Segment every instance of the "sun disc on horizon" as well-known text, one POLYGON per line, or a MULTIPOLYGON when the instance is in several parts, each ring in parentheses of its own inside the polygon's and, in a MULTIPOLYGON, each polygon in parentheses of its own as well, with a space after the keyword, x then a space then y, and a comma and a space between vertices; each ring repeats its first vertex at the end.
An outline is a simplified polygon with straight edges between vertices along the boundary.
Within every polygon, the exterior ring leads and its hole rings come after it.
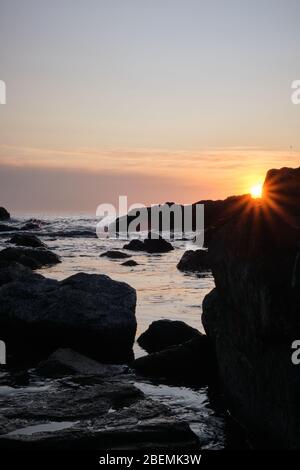
POLYGON ((262 196, 263 191, 263 187, 262 183, 260 183, 253 185, 250 189, 250 193, 252 197, 252 198, 256 199, 257 198, 261 198, 262 196))

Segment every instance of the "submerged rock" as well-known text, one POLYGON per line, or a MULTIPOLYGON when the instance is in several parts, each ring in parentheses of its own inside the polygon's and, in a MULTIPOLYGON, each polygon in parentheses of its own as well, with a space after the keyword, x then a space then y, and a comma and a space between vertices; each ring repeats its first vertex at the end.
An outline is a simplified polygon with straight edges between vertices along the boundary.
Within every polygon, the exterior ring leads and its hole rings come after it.
POLYGON ((13 236, 9 241, 8 239, 8 243, 14 244, 20 246, 24 246, 36 248, 37 247, 41 247, 45 248, 48 246, 40 240, 37 236, 31 234, 27 234, 19 233, 13 236))
POLYGON ((208 251, 199 249, 200 250, 189 250, 185 252, 177 265, 177 268, 182 271, 190 271, 195 272, 208 271, 210 268, 210 264, 208 251))
POLYGON ((4 207, 0 207, 0 220, 9 220, 10 218, 10 214, 4 207))
POLYGON ((138 263, 134 260, 127 260, 129 261, 124 261, 126 262, 122 263, 123 266, 127 266, 132 267, 136 266, 140 263, 138 263))
POLYGON ((100 253, 100 257, 107 257, 113 259, 121 259, 128 258, 132 255, 129 255, 125 253, 115 250, 110 250, 108 251, 101 254, 100 253))
POLYGON ((182 344, 174 346, 164 350, 145 356, 139 358, 134 361, 133 366, 136 371, 143 375, 153 377, 158 377, 164 379, 171 379, 177 381, 186 381, 199 384, 206 384, 216 380, 216 367, 215 356, 211 342, 206 335, 198 334, 198 336, 182 344))
POLYGON ((42 277, 32 279, 31 275, 26 279, 8 281, 0 287, 0 323, 1 339, 6 342, 9 360, 17 363, 24 360, 36 361, 58 347, 68 347, 106 362, 114 362, 124 363, 132 359, 132 350, 136 329, 135 307, 136 303, 136 293, 134 289, 125 283, 115 281, 104 275, 78 273, 60 282, 42 277))
POLYGON ((171 346, 180 344, 185 342, 200 334, 200 332, 194 328, 193 328, 182 321, 176 321, 165 319, 152 322, 147 330, 139 336, 137 340, 138 344, 145 350, 150 353, 157 352, 167 348, 171 346))
POLYGON ((38 269, 44 266, 57 264, 61 262, 59 256, 49 250, 42 248, 32 248, 14 247, 10 247, 0 251, 0 264, 6 263, 17 262, 32 269, 38 269))

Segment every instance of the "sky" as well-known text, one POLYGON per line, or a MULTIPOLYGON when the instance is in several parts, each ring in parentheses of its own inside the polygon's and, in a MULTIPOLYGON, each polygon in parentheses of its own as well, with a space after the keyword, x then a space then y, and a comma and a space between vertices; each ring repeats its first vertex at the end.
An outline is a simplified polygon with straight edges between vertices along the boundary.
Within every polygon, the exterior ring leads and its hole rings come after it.
POLYGON ((300 107, 291 103, 291 83, 300 77, 299 49, 300 39, 300 1, 294 0, 129 0, 0 0, 0 79, 6 83, 6 105, 0 105, 0 203, 13 212, 74 213, 81 212, 94 213, 99 203, 117 203, 118 195, 127 195, 130 203, 148 204, 169 201, 188 203, 210 198, 215 199, 248 192, 251 185, 262 182, 269 167, 300 166, 300 107))

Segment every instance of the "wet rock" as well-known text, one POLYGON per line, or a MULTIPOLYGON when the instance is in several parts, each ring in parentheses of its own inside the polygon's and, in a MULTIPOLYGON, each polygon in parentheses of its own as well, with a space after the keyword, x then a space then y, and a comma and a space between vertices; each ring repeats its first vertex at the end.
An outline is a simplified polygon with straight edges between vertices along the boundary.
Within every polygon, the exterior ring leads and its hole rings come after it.
POLYGON ((0 323, 1 339, 5 341, 12 361, 19 362, 26 359, 35 361, 60 347, 67 347, 105 362, 114 362, 124 363, 132 359, 132 350, 136 329, 135 309, 136 301, 136 294, 134 289, 125 283, 114 281, 107 276, 101 275, 79 273, 60 282, 55 280, 44 278, 8 282, 0 287, 0 323))
POLYGON ((52 353, 46 360, 39 363, 35 371, 40 375, 46 377, 63 377, 67 375, 72 375, 76 374, 81 375, 91 375, 101 377, 110 377, 124 373, 129 369, 123 365, 114 365, 102 364, 94 360, 80 354, 70 349, 59 349, 52 353))
POLYGON ((185 342, 200 334, 200 332, 194 328, 193 328, 182 321, 176 321, 166 319, 162 320, 154 321, 145 332, 140 335, 137 341, 140 346, 149 353, 157 352, 170 347, 171 346, 180 344, 185 342))
POLYGON ((138 239, 131 239, 129 243, 124 245, 123 248, 124 249, 135 251, 145 251, 145 247, 143 241, 142 241, 138 239))
POLYGON ((154 377, 179 381, 188 381, 189 383, 206 384, 216 380, 216 367, 215 356, 211 341, 206 335, 199 334, 198 336, 189 341, 149 355, 138 358, 133 363, 133 368, 139 373, 145 376, 154 377))
POLYGON ((0 224, 0 232, 9 232, 18 231, 19 229, 19 228, 9 224, 0 224))
POLYGON ((27 231, 30 230, 40 230, 41 228, 40 224, 32 222, 28 222, 24 224, 21 228, 21 230, 27 231))
POLYGON ((0 207, 0 220, 8 220, 10 219, 10 215, 8 211, 3 207, 0 207))
POLYGON ((189 250, 185 252, 177 265, 177 268, 182 271, 188 271, 195 272, 208 271, 210 268, 210 264, 208 251, 199 249, 200 250, 189 250))
POLYGON ((106 252, 101 254, 100 257, 107 257, 113 259, 121 259, 128 258, 132 255, 129 255, 125 253, 115 250, 110 250, 106 252))
POLYGON ((47 248, 47 245, 40 240, 37 236, 31 234, 27 234, 19 233, 13 236, 9 241, 8 239, 8 243, 14 244, 20 246, 32 247, 35 248, 40 247, 47 248))
POLYGON ((127 260, 129 261, 124 261, 126 262, 122 263, 123 266, 127 266, 132 267, 136 266, 140 263, 138 263, 134 260, 127 260))
POLYGON ((144 396, 144 394, 133 385, 126 375, 120 375, 113 378, 103 378, 95 376, 93 382, 85 383, 85 378, 78 376, 57 380, 45 386, 36 387, 27 391, 25 387, 21 393, 10 393, 5 396, 0 396, 1 419, 0 424, 0 449, 78 449, 111 450, 118 449, 129 450, 154 449, 196 449, 199 441, 186 423, 179 423, 167 407, 144 396))
POLYGON ((53 265, 61 262, 59 256, 49 250, 41 248, 31 248, 15 247, 11 247, 0 251, 0 263, 3 262, 9 263, 13 262, 17 262, 32 269, 38 269, 44 266, 53 265))

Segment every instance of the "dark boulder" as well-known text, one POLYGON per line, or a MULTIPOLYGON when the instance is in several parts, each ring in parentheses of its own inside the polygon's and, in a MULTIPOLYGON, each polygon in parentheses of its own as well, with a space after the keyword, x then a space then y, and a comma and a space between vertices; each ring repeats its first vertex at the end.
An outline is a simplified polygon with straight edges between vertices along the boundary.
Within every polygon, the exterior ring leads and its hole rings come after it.
POLYGON ((4 207, 0 207, 0 220, 9 220, 10 218, 10 214, 4 207))
POLYGON ((200 334, 200 333, 197 329, 193 328, 182 321, 176 321, 165 319, 162 320, 154 321, 145 332, 140 335, 137 341, 140 346, 149 353, 158 352, 171 346, 180 344, 185 342, 200 334))
POLYGON ((125 262, 121 264, 124 266, 133 267, 138 265, 140 263, 138 263, 134 260, 127 260, 129 261, 125 261, 125 262))
POLYGON ((42 279, 44 277, 39 274, 34 273, 31 269, 21 264, 14 262, 2 265, 0 263, 0 287, 5 284, 16 281, 28 281, 26 282, 42 279))
POLYGON ((199 249, 200 250, 188 250, 185 252, 177 265, 177 268, 182 271, 186 271, 197 272, 206 271, 210 270, 210 266, 209 255, 208 251, 199 249))
POLYGON ((8 239, 8 243, 14 244, 20 246, 32 247, 34 248, 41 247, 45 248, 48 246, 40 240, 37 236, 31 234, 27 234, 19 233, 13 236, 9 241, 8 239))
POLYGON ((133 364, 133 368, 142 375, 164 379, 170 379, 177 382, 186 381, 190 383, 195 383, 203 385, 216 381, 216 365, 215 356, 211 341, 206 335, 198 334, 198 336, 182 344, 136 359, 133 364))
POLYGON ((100 257, 107 257, 111 259, 122 259, 131 257, 132 256, 125 253, 115 250, 110 250, 108 251, 101 254, 100 253, 100 257))
POLYGON ((60 282, 42 277, 38 279, 15 280, 0 286, 0 325, 1 339, 7 343, 7 355, 17 362, 28 358, 34 361, 60 347, 67 347, 105 362, 125 362, 132 359, 132 350, 136 329, 135 309, 136 301, 136 294, 134 289, 127 284, 111 280, 108 276, 79 273, 60 282))
POLYGON ((135 251, 145 251, 145 247, 143 241, 142 241, 138 239, 131 239, 129 243, 124 245, 123 248, 124 249, 135 251))
POLYGON ((11 247, 0 251, 0 263, 6 263, 17 262, 32 269, 38 269, 44 266, 53 265, 61 262, 59 256, 49 250, 41 248, 31 248, 15 247, 11 247))
POLYGON ((163 253, 168 252, 174 250, 174 249, 171 243, 161 237, 156 238, 153 238, 153 236, 150 232, 147 237, 144 241, 145 250, 149 253, 163 253))

